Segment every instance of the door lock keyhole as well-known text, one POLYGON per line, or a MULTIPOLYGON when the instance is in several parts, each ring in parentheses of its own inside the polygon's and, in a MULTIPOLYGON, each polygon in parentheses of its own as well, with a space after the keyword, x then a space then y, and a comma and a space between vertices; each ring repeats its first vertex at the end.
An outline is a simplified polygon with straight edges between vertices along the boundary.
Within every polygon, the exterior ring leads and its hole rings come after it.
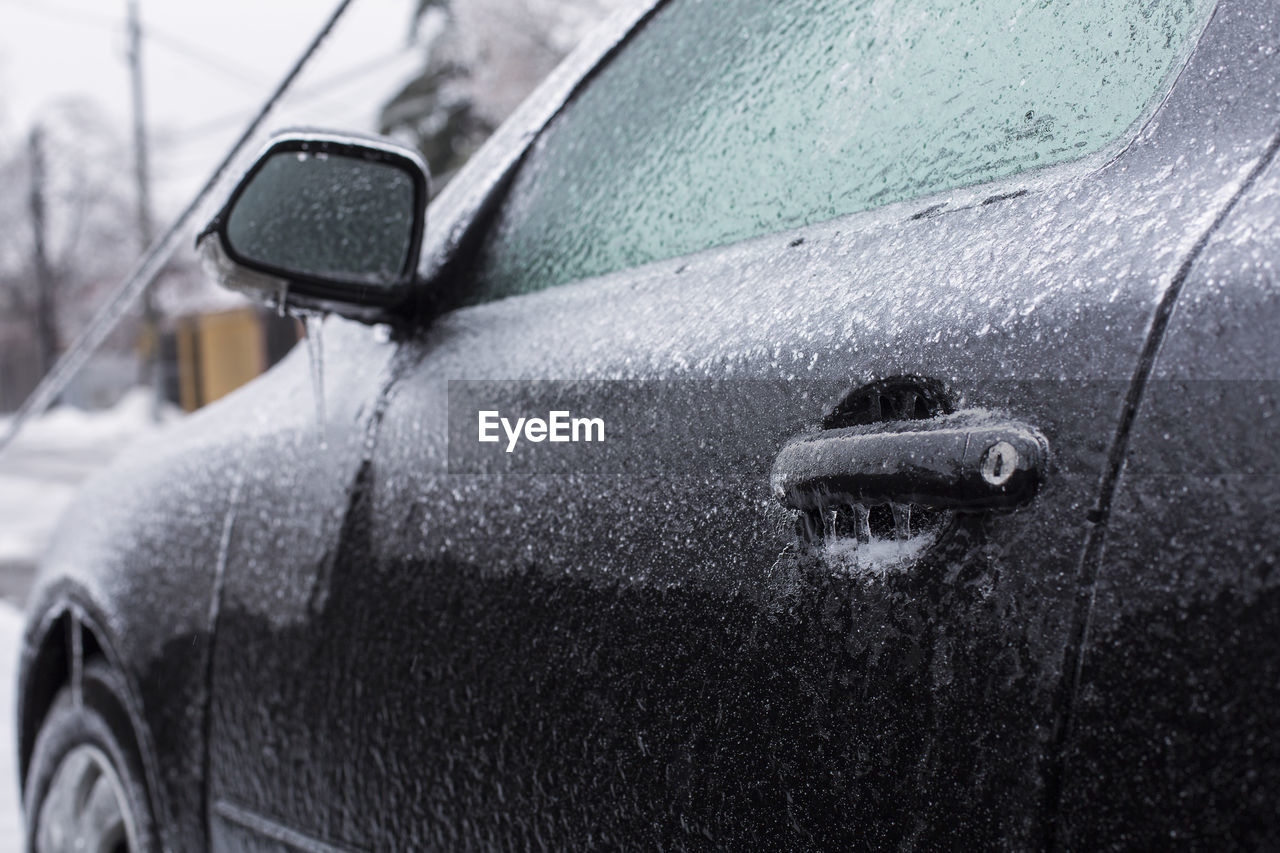
POLYGON ((1018 465, 1018 452, 1013 445, 1005 441, 998 441, 988 449, 982 463, 981 472, 985 481, 993 486, 1000 486, 1008 482, 1013 475, 1018 465))

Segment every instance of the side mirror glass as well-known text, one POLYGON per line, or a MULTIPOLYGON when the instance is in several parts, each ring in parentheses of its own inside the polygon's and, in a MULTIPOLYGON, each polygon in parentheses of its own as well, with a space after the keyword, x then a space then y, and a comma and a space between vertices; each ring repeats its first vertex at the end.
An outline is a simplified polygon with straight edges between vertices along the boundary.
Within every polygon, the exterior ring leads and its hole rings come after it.
POLYGON ((416 269, 424 223, 428 181, 426 168, 416 153, 395 143, 329 134, 291 133, 275 138, 232 193, 226 205, 199 237, 200 247, 218 282, 273 304, 334 312, 369 321, 383 321, 407 300, 416 269))

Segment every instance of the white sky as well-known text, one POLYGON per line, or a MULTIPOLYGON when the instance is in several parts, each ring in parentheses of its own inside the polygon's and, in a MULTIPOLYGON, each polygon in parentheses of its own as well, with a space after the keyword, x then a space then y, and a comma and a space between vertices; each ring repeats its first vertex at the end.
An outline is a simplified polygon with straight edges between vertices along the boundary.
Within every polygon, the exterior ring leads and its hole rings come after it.
MULTIPOLYGON (((176 211, 195 191, 335 7, 337 0, 139 0, 144 32, 144 68, 157 212, 164 218, 176 211)), ((0 142, 11 143, 22 136, 44 108, 66 96, 89 97, 118 123, 121 139, 129 139, 131 112, 126 56, 126 0, 0 0, 0 142)), ((342 129, 370 130, 379 105, 421 66, 421 48, 407 44, 414 0, 355 0, 342 22, 297 83, 290 97, 267 126, 310 124, 342 129)))

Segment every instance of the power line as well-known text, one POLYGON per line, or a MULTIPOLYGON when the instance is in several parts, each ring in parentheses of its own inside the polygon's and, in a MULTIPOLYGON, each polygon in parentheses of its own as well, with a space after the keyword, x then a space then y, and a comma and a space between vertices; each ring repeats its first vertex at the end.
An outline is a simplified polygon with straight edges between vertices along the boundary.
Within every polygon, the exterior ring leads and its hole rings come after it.
MULTIPOLYGON (((339 90, 401 59, 413 49, 413 44, 401 48, 395 52, 363 62, 323 80, 297 90, 290 98, 289 103, 293 105, 313 101, 339 90)), ((166 145, 180 145, 190 142, 196 137, 218 130, 248 115, 250 108, 244 108, 201 123, 164 134, 166 145)))
POLYGON ((91 27, 108 28, 119 32, 122 22, 116 18, 55 3, 32 0, 0 0, 8 5, 17 6, 48 17, 56 18, 62 21, 91 27))
MULTIPOLYGON (((262 75, 245 69, 183 38, 149 24, 142 28, 142 37, 164 48, 172 55, 203 66, 245 84, 257 87, 262 86, 262 75)), ((31 0, 0 0, 0 2, 67 23, 118 33, 123 31, 126 22, 116 18, 55 3, 31 0)))
MULTIPOLYGON (((164 48, 170 53, 253 87, 261 87, 261 77, 183 38, 149 24, 142 26, 142 37, 164 48)), ((289 101, 294 104, 313 101, 354 82, 395 62, 416 47, 412 42, 394 52, 366 61, 309 86, 298 89, 289 101)), ((120 33, 124 22, 111 17, 44 0, 0 0, 4 4, 18 7, 63 21, 120 33)), ((202 122, 197 125, 162 134, 167 145, 182 145, 245 119, 252 114, 254 107, 245 107, 202 122)))
POLYGON ((142 34, 143 38, 168 49, 172 54, 201 64, 210 69, 259 89, 262 85, 262 77, 254 72, 244 70, 190 42, 149 25, 143 25, 142 34))

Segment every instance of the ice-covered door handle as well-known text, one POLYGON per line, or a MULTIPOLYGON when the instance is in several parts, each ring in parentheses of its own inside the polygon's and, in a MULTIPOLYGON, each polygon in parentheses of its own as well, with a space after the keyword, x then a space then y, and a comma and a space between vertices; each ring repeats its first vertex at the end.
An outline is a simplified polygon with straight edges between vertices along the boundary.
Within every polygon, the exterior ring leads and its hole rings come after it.
POLYGON ((774 494, 783 504, 799 510, 818 510, 840 504, 910 503, 929 507, 971 511, 1015 508, 1032 500, 1045 475, 1049 444, 1040 432, 1022 423, 1000 420, 987 413, 962 412, 928 420, 886 422, 870 426, 821 431, 791 440, 777 456, 770 481, 774 494))

